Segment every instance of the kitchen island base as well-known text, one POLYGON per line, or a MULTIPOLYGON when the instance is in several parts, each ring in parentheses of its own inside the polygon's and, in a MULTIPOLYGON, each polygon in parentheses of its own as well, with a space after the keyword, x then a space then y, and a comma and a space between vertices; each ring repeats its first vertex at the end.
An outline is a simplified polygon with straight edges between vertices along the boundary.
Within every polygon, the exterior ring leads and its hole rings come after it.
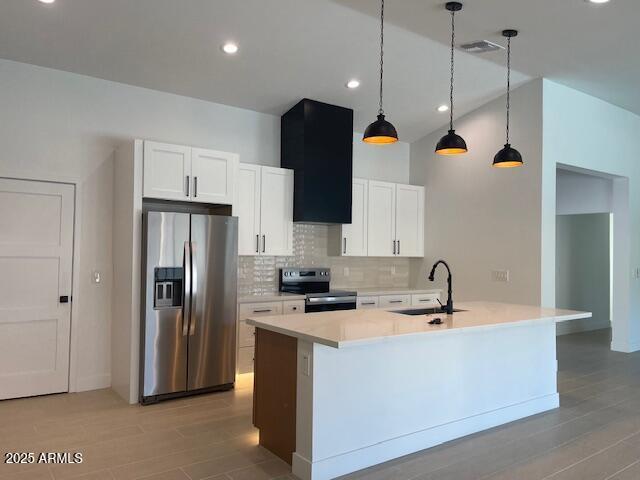
MULTIPOLYGON (((292 320, 270 318, 250 319, 257 328, 257 352, 263 340, 273 335, 288 339, 279 343, 287 345, 288 353, 280 357, 291 359, 295 350, 295 381, 287 374, 274 379, 273 394, 281 398, 266 396, 260 362, 271 362, 260 355, 256 355, 255 402, 270 403, 269 416, 280 420, 271 423, 292 425, 291 416, 295 410, 295 439, 289 426, 289 444, 292 451, 280 457, 291 460, 293 474, 303 480, 331 479, 468 435, 558 407, 556 344, 556 321, 589 317, 588 313, 501 304, 467 303, 468 312, 447 317, 444 324, 431 327, 427 318, 406 317, 392 312, 368 312, 308 314, 292 320), (284 401, 279 387, 289 392, 284 401), (291 405, 295 384, 295 407, 291 405), (269 330, 269 336, 262 335, 262 330, 269 330)), ((271 438, 271 433, 257 424, 261 438, 271 438)))

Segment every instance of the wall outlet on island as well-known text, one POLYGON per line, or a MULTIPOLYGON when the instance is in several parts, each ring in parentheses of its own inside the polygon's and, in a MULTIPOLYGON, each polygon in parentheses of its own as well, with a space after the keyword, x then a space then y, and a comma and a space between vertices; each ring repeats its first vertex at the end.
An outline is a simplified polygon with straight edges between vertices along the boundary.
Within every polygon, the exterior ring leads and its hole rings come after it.
POLYGON ((351 274, 350 273, 349 267, 343 267, 343 276, 347 277, 351 274))
POLYGON ((492 273, 492 280, 498 282, 509 282, 509 270, 494 270, 492 273))

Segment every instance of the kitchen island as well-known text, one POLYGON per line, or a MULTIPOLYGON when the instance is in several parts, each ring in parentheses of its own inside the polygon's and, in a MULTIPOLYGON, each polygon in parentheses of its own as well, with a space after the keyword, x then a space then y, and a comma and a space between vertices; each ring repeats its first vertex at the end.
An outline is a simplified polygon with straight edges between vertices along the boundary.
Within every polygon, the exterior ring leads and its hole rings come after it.
POLYGON ((256 328, 254 424, 260 431, 260 444, 292 464, 293 473, 303 480, 329 479, 424 449, 457 438, 521 418, 558 407, 555 322, 591 317, 591 313, 487 302, 456 303, 460 311, 450 315, 441 314, 412 316, 385 310, 353 310, 248 319, 256 328), (428 323, 437 317, 443 321, 438 325, 428 323))

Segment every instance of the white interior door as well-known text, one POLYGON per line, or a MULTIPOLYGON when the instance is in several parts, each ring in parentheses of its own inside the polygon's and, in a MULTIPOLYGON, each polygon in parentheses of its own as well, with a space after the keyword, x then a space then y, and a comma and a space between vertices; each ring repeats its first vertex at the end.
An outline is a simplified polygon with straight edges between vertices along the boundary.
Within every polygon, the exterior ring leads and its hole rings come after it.
POLYGON ((74 201, 74 187, 66 184, 0 179, 0 277, 0 399, 14 398, 68 391, 70 324, 71 303, 61 303, 61 296, 71 297, 74 201))
POLYGON ((397 255, 407 257, 419 257, 424 256, 424 187, 398 184, 396 187, 396 227, 397 255))
POLYGON ((238 170, 238 186, 237 199, 234 206, 234 213, 238 218, 238 251, 239 255, 258 255, 260 247, 260 197, 261 167, 255 165, 241 164, 238 170))
POLYGON ((266 255, 283 256, 293 255, 293 170, 269 167, 262 167, 260 221, 260 227, 262 238, 261 253, 266 255))
POLYGON ((191 148, 184 146, 145 141, 144 145, 143 176, 143 197, 171 200, 189 200, 191 196, 191 148))
POLYGON ((342 225, 342 239, 341 252, 343 256, 367 256, 367 222, 368 186, 368 181, 360 179, 353 179, 352 196, 352 223, 348 224, 342 225))
POLYGON ((192 200, 199 202, 206 203, 225 204, 229 205, 233 203, 234 195, 234 187, 238 166, 239 158, 238 154, 196 148, 192 149, 191 166, 191 170, 193 178, 193 186, 191 194, 192 200))
POLYGON ((396 220, 396 185, 392 183, 375 181, 369 181, 368 224, 368 255, 382 257, 395 255, 394 249, 396 220))

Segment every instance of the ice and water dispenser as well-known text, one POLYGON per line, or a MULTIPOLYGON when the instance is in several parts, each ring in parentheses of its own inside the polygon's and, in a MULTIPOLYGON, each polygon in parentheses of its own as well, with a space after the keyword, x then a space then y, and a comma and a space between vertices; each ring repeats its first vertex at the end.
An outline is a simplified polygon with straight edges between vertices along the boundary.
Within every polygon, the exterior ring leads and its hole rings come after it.
POLYGON ((167 308, 171 308, 182 307, 183 295, 183 268, 179 267, 156 267, 154 270, 154 309, 167 308))

